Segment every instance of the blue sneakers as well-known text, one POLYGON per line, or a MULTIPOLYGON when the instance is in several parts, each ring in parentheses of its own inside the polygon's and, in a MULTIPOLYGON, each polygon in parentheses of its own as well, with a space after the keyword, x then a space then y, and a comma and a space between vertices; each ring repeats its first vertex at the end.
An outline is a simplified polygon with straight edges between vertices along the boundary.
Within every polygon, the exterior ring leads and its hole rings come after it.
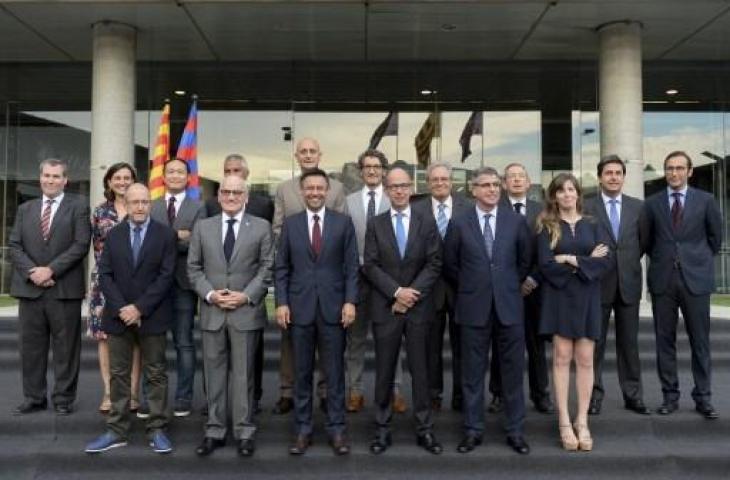
POLYGON ((127 445, 127 441, 113 432, 107 432, 86 445, 85 452, 91 454, 104 452, 113 448, 122 447, 127 445))
POLYGON ((173 450, 172 445, 169 439, 164 432, 157 430, 153 435, 150 441, 150 445, 154 452, 162 454, 170 453, 173 450))

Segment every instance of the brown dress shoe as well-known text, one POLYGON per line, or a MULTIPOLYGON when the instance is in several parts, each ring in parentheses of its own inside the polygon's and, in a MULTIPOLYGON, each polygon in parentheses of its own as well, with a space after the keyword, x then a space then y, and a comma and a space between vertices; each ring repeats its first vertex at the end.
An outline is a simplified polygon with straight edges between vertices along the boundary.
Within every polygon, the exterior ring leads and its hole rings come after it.
POLYGON ((399 393, 394 394, 392 402, 392 408, 393 412, 401 414, 407 412, 407 404, 404 397, 399 393))
POLYGON ((275 406, 272 411, 273 414, 279 415, 283 415, 289 413, 293 408, 293 399, 286 397, 280 397, 280 399, 276 402, 275 406))
POLYGON ((361 394, 356 394, 354 393, 349 396, 346 406, 347 412, 351 413, 355 413, 360 411, 364 406, 364 396, 361 394))
POLYGON ((294 441, 289 448, 289 453, 292 455, 303 455, 311 444, 311 437, 306 435, 297 435, 294 441))
POLYGON ((335 455, 346 455, 350 453, 350 446, 347 440, 344 435, 336 435, 331 438, 330 443, 331 446, 335 455))

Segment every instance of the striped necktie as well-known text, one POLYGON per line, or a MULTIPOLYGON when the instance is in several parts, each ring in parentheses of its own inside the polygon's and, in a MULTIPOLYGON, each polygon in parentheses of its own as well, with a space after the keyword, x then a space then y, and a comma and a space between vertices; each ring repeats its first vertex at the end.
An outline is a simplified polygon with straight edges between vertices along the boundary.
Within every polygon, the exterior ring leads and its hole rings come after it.
POLYGON ((41 222, 41 229, 44 242, 49 239, 50 234, 51 216, 52 208, 54 201, 53 199, 46 200, 46 205, 42 213, 41 222))

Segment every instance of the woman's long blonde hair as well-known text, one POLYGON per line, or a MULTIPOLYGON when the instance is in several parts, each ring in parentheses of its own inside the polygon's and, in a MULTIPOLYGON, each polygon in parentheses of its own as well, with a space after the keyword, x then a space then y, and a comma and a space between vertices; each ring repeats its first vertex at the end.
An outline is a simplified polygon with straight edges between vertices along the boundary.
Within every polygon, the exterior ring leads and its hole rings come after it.
POLYGON ((553 178, 548 188, 547 197, 544 210, 540 215, 538 221, 538 232, 542 232, 543 229, 547 230, 550 240, 550 244, 551 250, 555 248, 561 237, 560 218, 560 213, 556 196, 558 191, 563 189, 565 184, 570 181, 576 190, 578 196, 576 206, 577 213, 582 215, 582 202, 583 204, 582 190, 575 176, 569 173, 562 173, 553 178))

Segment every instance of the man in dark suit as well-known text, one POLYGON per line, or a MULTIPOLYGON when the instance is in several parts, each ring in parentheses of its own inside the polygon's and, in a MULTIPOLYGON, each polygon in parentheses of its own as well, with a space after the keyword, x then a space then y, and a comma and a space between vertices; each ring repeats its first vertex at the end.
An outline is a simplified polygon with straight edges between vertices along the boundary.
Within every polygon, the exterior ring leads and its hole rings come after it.
POLYGON ((271 281, 271 271, 273 260, 273 244, 270 225, 267 221, 250 215, 245 210, 247 191, 245 183, 239 176, 231 175, 224 178, 218 193, 223 214, 199 221, 193 232, 187 261, 188 273, 191 283, 201 300, 200 328, 202 333, 203 359, 207 400, 209 411, 203 441, 195 453, 205 457, 224 444, 228 429, 228 413, 230 404, 233 435, 238 442, 238 455, 245 457, 252 456, 255 449, 254 436, 257 428, 253 420, 254 408, 254 376, 255 354, 266 320, 259 313, 271 281))
POLYGON ((163 179, 165 186, 165 196, 153 201, 150 214, 152 219, 175 230, 177 237, 177 255, 174 285, 172 291, 173 313, 172 332, 177 358, 177 383, 174 399, 173 414, 177 417, 185 417, 191 413, 196 362, 195 345, 193 337, 194 318, 197 307, 197 297, 189 282, 187 274, 187 259, 190 237, 194 226, 198 219, 203 217, 205 213, 199 200, 189 198, 186 193, 189 171, 188 163, 179 159, 172 159, 163 165, 163 179))
POLYGON ((151 446, 155 452, 162 454, 172 452, 172 445, 164 431, 167 424, 167 414, 166 333, 172 323, 172 306, 170 292, 173 285, 177 252, 175 231, 149 217, 151 203, 149 190, 141 183, 130 185, 125 194, 127 219, 110 230, 98 265, 100 286, 106 301, 102 319, 102 329, 108 336, 110 359, 111 410, 107 419, 107 432, 86 445, 86 453, 98 453, 126 445, 131 423, 129 408, 131 393, 130 376, 134 344, 140 345, 146 395, 149 411, 146 427, 151 446))
MULTIPOLYGON (((519 163, 512 163, 505 166, 502 186, 505 194, 500 199, 500 204, 515 211, 526 219, 533 238, 533 256, 529 275, 525 279, 521 288, 524 299, 525 323, 525 336, 528 362, 529 393, 536 410, 542 413, 551 413, 555 410, 550 398, 548 370, 545 348, 545 340, 538 335, 538 327, 540 316, 540 283, 542 279, 537 263, 536 232, 538 215, 543 211, 543 204, 527 198, 531 183, 526 167, 519 163)), ((501 381, 499 355, 496 336, 492 337, 492 357, 490 368, 489 390, 492 394, 492 400, 488 408, 491 413, 502 411, 501 381)))
POLYGON ((411 208, 412 180, 407 170, 397 167, 391 169, 386 178, 386 187, 391 204, 390 210, 373 218, 369 223, 366 233, 363 270, 372 287, 371 300, 376 369, 375 402, 376 435, 370 446, 371 453, 382 454, 391 444, 390 424, 392 417, 392 384, 403 337, 405 336, 408 364, 412 380, 413 408, 417 431, 417 444, 433 454, 440 454, 443 448, 434 435, 428 381, 428 327, 432 308, 432 290, 439 276, 442 262, 442 249, 437 228, 432 216, 420 213, 411 208))
POLYGON ((294 401, 296 436, 289 450, 292 455, 303 455, 310 444, 313 429, 312 412, 312 381, 314 369, 315 349, 317 349, 327 385, 327 418, 326 427, 334 453, 338 455, 349 454, 350 447, 346 436, 345 407, 344 356, 347 329, 355 319, 358 296, 358 252, 354 226, 348 216, 325 207, 325 201, 329 187, 329 179, 323 170, 313 169, 303 173, 300 178, 300 186, 306 206, 305 211, 287 217, 283 222, 275 263, 276 299, 276 319, 281 328, 290 331, 294 357, 294 401))
POLYGON ((525 411, 523 380, 525 337, 524 308, 521 287, 529 271, 532 258, 532 239, 526 221, 512 209, 498 206, 500 195, 500 180, 498 172, 489 166, 476 171, 471 184, 477 205, 474 210, 451 220, 445 240, 444 274, 456 287, 456 318, 461 328, 462 350, 462 378, 464 401, 464 436, 457 448, 460 453, 468 453, 481 443, 484 429, 484 380, 492 334, 497 336, 502 391, 506 416, 507 443, 519 454, 528 454, 530 449, 523 436, 525 411))
POLYGON ((676 356, 676 332, 679 308, 681 310, 692 349, 692 371, 695 384, 692 394, 698 412, 708 419, 715 419, 719 416, 711 402, 711 367, 709 333, 710 325, 710 296, 715 288, 714 259, 721 246, 723 224, 717 203, 709 193, 688 186, 687 182, 692 173, 692 161, 685 152, 676 151, 668 154, 664 161, 664 166, 667 189, 654 194, 645 201, 643 221, 647 229, 646 250, 649 257, 648 285, 651 295, 656 337, 658 371, 662 387, 663 402, 656 412, 663 415, 671 414, 678 408, 679 392, 676 356))
POLYGON ((81 317, 81 304, 85 291, 84 259, 87 255, 91 236, 88 200, 63 192, 68 180, 66 163, 56 159, 47 159, 40 163, 40 183, 42 198, 26 202, 18 208, 15 223, 8 242, 13 269, 10 294, 19 299, 20 350, 24 401, 12 411, 16 416, 47 409, 47 370, 49 342, 53 345, 53 358, 55 382, 52 397, 56 414, 69 415, 76 396, 80 359, 81 317))
MULTIPOLYGON (((453 384, 451 404, 454 411, 461 411, 462 406, 461 379, 461 359, 459 329, 454 317, 454 289, 441 275, 434 286, 432 317, 429 322, 428 345, 428 373, 431 404, 434 411, 439 411, 442 405, 443 385, 443 341, 448 317, 448 327, 452 358, 452 372, 453 384)), ((426 180, 431 194, 413 202, 412 208, 425 216, 431 215, 435 219, 439 235, 439 239, 442 243, 450 220, 473 207, 473 203, 460 194, 451 191, 451 166, 447 163, 437 162, 429 164, 426 170, 426 180)))
POLYGON ((613 267, 601 278, 602 316, 601 338, 597 341, 594 353, 594 384, 588 413, 594 415, 600 414, 604 392, 602 373, 609 321, 613 310, 616 333, 617 370, 625 408, 640 414, 651 414, 643 400, 638 343, 639 307, 642 291, 641 246, 644 242, 639 222, 643 205, 641 200, 622 193, 626 169, 622 160, 617 155, 610 155, 601 159, 597 167, 600 190, 599 196, 585 200, 584 212, 597 219, 606 231, 606 237, 611 239, 609 247, 612 252, 613 267))
MULTIPOLYGON (((245 208, 247 214, 266 220, 272 224, 274 213, 274 203, 268 195, 249 191, 248 198, 245 208)), ((260 401, 262 397, 262 381, 264 357, 264 334, 258 335, 258 343, 256 348, 254 370, 254 397, 255 403, 253 407, 255 413, 260 412, 260 401)), ((235 175, 247 181, 250 171, 247 161, 241 154, 233 153, 226 156, 224 163, 224 176, 235 175)), ((212 217, 222 212, 217 196, 211 198, 205 203, 206 217, 212 217)), ((268 318, 266 307, 266 302, 261 302, 258 311, 262 325, 266 325, 268 318)))

